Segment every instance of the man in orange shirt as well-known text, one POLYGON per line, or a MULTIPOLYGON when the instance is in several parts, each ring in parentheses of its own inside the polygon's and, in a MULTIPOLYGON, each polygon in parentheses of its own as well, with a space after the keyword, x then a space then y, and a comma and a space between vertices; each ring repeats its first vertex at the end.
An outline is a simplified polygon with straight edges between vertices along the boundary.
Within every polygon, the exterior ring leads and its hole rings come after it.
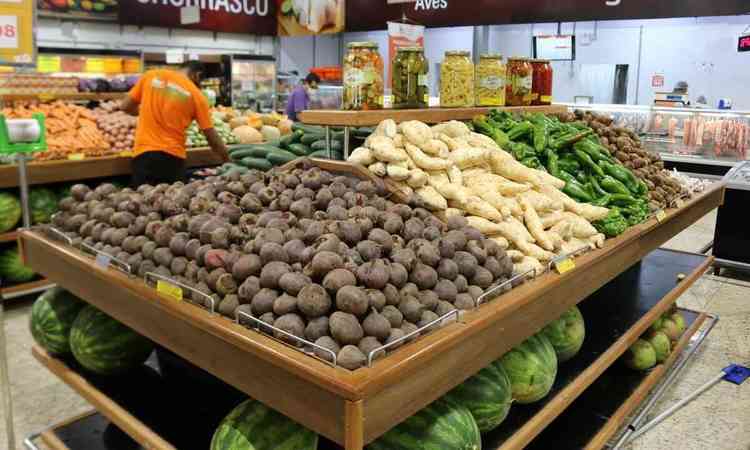
POLYGON ((131 164, 133 176, 132 183, 134 187, 144 184, 170 183, 185 180, 186 131, 193 120, 197 122, 213 151, 220 155, 223 161, 229 161, 226 145, 213 127, 208 101, 197 86, 203 72, 203 64, 190 60, 180 71, 164 70, 153 70, 145 73, 122 102, 121 109, 130 114, 139 116, 136 131, 134 150, 134 157, 131 164))

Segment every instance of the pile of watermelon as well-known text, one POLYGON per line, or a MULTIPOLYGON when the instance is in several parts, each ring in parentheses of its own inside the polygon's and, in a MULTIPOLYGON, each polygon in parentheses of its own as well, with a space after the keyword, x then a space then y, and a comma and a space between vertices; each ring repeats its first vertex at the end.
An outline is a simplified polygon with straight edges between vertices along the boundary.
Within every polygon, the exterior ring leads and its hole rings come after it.
POLYGON ((92 306, 86 304, 62 288, 52 288, 38 297, 33 306, 30 321, 30 327, 34 340, 49 352, 56 355, 72 354, 80 365, 89 371, 102 375, 113 375, 122 373, 139 366, 147 359, 153 349, 153 344, 149 340, 92 306))
POLYGON ((5 233, 14 229, 20 220, 22 213, 21 203, 16 196, 8 192, 0 192, 0 234, 5 233))
MULTIPOLYGON (((585 334, 583 317, 575 305, 555 321, 439 399, 387 432, 367 446, 367 450, 482 450, 482 434, 497 428, 509 414, 512 403, 531 403, 546 397, 554 385, 558 364, 573 357, 581 348, 585 334)), ((211 450, 316 450, 318 437, 309 430, 253 400, 247 400, 227 415, 216 430, 211 443, 211 450)))
POLYGON ((23 283, 31 281, 36 276, 32 269, 24 265, 21 259, 18 247, 15 245, 0 251, 0 279, 4 282, 8 282, 12 284, 23 283))

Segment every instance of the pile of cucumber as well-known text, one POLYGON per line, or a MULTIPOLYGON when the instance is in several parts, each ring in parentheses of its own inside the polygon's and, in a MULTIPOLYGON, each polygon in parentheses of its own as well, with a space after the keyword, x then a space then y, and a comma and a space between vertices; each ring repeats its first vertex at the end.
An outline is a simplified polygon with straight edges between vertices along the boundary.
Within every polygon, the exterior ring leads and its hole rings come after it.
MULTIPOLYGON (((261 144, 253 144, 233 146, 229 151, 231 162, 225 164, 220 168, 220 172, 225 174, 230 171, 240 173, 250 169, 254 169, 266 171, 273 167, 282 165, 301 157, 324 158, 343 160, 344 134, 343 129, 332 128, 330 151, 326 144, 324 127, 295 123, 292 127, 292 133, 284 136, 280 139, 261 144)), ((352 128, 350 134, 354 142, 361 141, 371 134, 372 128, 352 128)))

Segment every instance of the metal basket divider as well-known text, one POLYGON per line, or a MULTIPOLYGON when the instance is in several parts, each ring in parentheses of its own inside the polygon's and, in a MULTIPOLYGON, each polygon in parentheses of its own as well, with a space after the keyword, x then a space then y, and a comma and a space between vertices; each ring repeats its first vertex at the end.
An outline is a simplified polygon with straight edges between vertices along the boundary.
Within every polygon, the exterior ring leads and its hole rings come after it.
MULTIPOLYGON (((328 361, 315 355, 315 357, 335 367, 337 366, 337 354, 331 350, 316 344, 312 342, 294 335, 254 317, 250 314, 240 311, 235 311, 235 321, 238 325, 242 325, 240 321, 240 316, 249 320, 257 324, 258 330, 260 333, 262 327, 266 327, 304 345, 308 345, 314 348, 324 351, 332 356, 332 361, 328 361)), ((280 342, 287 344, 283 341, 274 337, 267 333, 263 333, 280 342)), ((309 354, 302 350, 294 346, 294 348, 304 354, 309 354)))
POLYGON ((436 324, 446 319, 450 316, 455 315, 457 323, 460 319, 460 309, 455 309, 451 311, 425 325, 389 343, 385 344, 370 351, 367 356, 367 366, 368 368, 372 367, 372 363, 374 355, 379 352, 384 351, 389 348, 401 343, 418 334, 436 324))
POLYGON ((555 264, 568 258, 571 258, 588 251, 592 250, 591 245, 585 245, 573 251, 557 256, 549 261, 547 268, 548 271, 551 271, 555 264))
POLYGON ((144 280, 148 283, 149 276, 161 280, 177 286, 183 289, 199 295, 209 300, 211 304, 210 312, 215 315, 215 302, 214 298, 192 287, 171 278, 163 275, 152 272, 147 272, 144 276, 144 280))
POLYGON ((52 234, 66 241, 68 245, 73 245, 73 240, 61 230, 55 227, 49 225, 47 226, 41 226, 40 229, 47 232, 52 234))
POLYGON ((132 269, 131 265, 111 255, 99 250, 92 246, 88 244, 81 242, 80 246, 82 250, 87 249, 96 254, 97 256, 97 262, 99 255, 103 257, 107 263, 108 266, 110 262, 117 263, 112 266, 129 276, 133 276, 132 269))
POLYGON ((519 273, 515 275, 509 279, 495 286, 490 288, 477 298, 474 302, 474 307, 476 308, 486 301, 487 301, 496 297, 496 292, 500 290, 509 284, 511 285, 520 279, 523 279, 529 275, 535 269, 530 269, 525 272, 519 273))

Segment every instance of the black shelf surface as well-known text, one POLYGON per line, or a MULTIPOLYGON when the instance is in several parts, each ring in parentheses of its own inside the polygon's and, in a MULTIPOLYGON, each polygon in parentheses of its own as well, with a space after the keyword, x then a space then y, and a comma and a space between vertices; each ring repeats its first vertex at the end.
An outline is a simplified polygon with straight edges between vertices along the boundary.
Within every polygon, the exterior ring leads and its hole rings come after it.
MULTIPOLYGON (((514 404, 505 422, 497 429, 483 436, 483 448, 496 449, 535 415, 545 408, 548 402, 569 385, 585 370, 591 365, 678 284, 678 274, 688 275, 699 267, 707 256, 660 249, 649 254, 639 263, 631 267, 579 304, 586 323, 586 337, 581 351, 572 359, 559 365, 556 380, 550 393, 544 400, 528 405, 514 404)), ((593 412, 601 408, 616 410, 640 383, 646 374, 642 372, 634 372, 615 363, 578 398, 593 412), (589 398, 588 391, 607 393, 589 398), (611 390, 610 385, 620 383, 617 390, 611 390)), ((561 439, 560 430, 554 425, 558 422, 563 423, 576 402, 548 427, 557 428, 557 433, 544 431, 526 448, 582 448, 581 444, 567 447, 566 439, 561 439)), ((579 423, 564 435, 586 443, 596 434, 608 418, 603 415, 594 414, 593 418, 579 423)), ((692 313, 684 313, 688 328, 698 316, 692 313)))
MULTIPOLYGON (((167 351, 160 348, 142 368, 119 377, 101 377, 93 375, 80 368, 72 358, 62 359, 68 366, 86 378, 89 382, 176 448, 208 448, 213 432, 223 417, 235 406, 246 398, 244 394, 167 351)), ((528 420, 545 407, 546 403, 576 378, 669 292, 676 286, 678 274, 690 274, 705 261, 705 256, 665 250, 656 250, 579 304, 586 321, 587 335, 582 350, 575 358, 561 365, 552 392, 542 401, 529 405, 513 405, 507 420, 498 429, 483 437, 483 448, 494 449, 528 420)), ((633 372, 615 364, 571 405, 569 409, 532 442, 529 448, 579 448, 595 435, 608 418, 641 382, 645 374, 633 372)), ((55 434, 72 450, 127 450, 139 447, 105 417, 97 413, 55 429, 55 434)), ((321 438, 320 450, 341 448, 321 438)), ((691 324, 697 316, 692 313, 684 313, 687 324, 691 324)))

